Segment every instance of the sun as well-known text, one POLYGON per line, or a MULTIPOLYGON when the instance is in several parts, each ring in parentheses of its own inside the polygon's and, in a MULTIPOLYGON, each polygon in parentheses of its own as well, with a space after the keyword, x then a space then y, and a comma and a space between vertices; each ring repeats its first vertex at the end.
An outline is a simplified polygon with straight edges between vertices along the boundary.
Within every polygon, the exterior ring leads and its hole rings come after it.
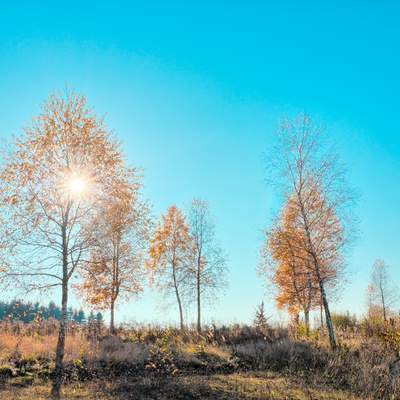
POLYGON ((58 177, 60 184, 59 188, 67 200, 82 200, 85 198, 87 198, 92 187, 90 177, 86 170, 71 167, 67 169, 58 177))
POLYGON ((85 183, 82 179, 78 178, 73 178, 69 183, 69 189, 71 193, 78 195, 82 194, 85 190, 85 183))

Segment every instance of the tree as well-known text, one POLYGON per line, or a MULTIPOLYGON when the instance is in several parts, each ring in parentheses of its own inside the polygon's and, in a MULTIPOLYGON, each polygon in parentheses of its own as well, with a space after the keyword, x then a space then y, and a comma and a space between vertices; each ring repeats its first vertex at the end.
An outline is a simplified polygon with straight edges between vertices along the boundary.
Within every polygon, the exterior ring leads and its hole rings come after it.
POLYGON ((60 320, 61 318, 61 310, 52 300, 49 304, 48 309, 48 317, 51 318, 55 318, 53 319, 60 320))
POLYGON ((377 259, 373 265, 372 269, 371 278, 371 282, 368 288, 368 293, 370 297, 370 308, 376 307, 380 308, 382 317, 385 322, 387 322, 387 319, 390 308, 396 303, 397 299, 397 291, 395 287, 391 284, 390 278, 387 270, 387 266, 384 261, 385 260, 377 259))
POLYGON ((103 313, 99 312, 97 313, 96 314, 95 319, 97 322, 97 323, 101 325, 102 324, 103 324, 104 319, 102 314, 103 313))
POLYGON ((263 300, 257 308, 254 320, 254 325, 256 329, 261 331, 262 332, 266 332, 264 331, 268 328, 268 324, 267 322, 268 318, 266 317, 265 312, 264 302, 263 300))
POLYGON ((307 335, 310 329, 309 314, 312 309, 320 305, 320 298, 318 285, 312 270, 310 263, 310 259, 301 247, 301 232, 297 229, 293 229, 293 210, 293 200, 289 199, 288 203, 284 207, 280 218, 268 234, 266 245, 266 252, 270 252, 272 259, 272 280, 278 290, 276 301, 278 308, 287 308, 291 315, 296 315, 303 310, 307 335))
POLYGON ((143 267, 151 223, 149 215, 149 210, 146 204, 140 200, 140 193, 141 183, 134 170, 127 170, 124 174, 120 172, 116 192, 113 191, 112 200, 103 205, 100 217, 96 223, 97 239, 96 245, 91 252, 90 259, 84 266, 84 282, 77 287, 82 290, 87 302, 98 309, 110 309, 110 334, 115 334, 115 306, 118 299, 123 298, 127 299, 132 296, 139 294, 142 290, 143 267))
POLYGON ((93 323, 96 319, 95 315, 93 311, 94 310, 91 310, 89 315, 88 318, 88 324, 89 324, 93 323))
POLYGON ((79 324, 83 324, 87 321, 86 320, 85 312, 81 309, 76 312, 75 311, 74 317, 74 321, 78 323, 79 324))
POLYGON ((189 215, 189 225, 190 233, 193 244, 192 275, 194 279, 188 281, 190 294, 195 292, 197 308, 197 329, 200 334, 201 330, 201 307, 203 297, 210 296, 214 299, 217 292, 225 283, 225 276, 226 272, 225 259, 220 248, 216 242, 215 235, 215 227, 211 220, 207 202, 199 199, 193 199, 189 215))
POLYGON ((180 328, 184 329, 183 306, 183 292, 190 278, 190 265, 193 255, 193 243, 189 233, 189 229, 184 216, 180 210, 174 205, 168 209, 166 215, 162 216, 162 220, 156 229, 150 243, 148 266, 152 274, 152 281, 168 296, 171 292, 175 295, 179 311, 180 324, 180 328))
POLYGON ((322 131, 318 126, 314 125, 305 114, 292 121, 285 121, 279 130, 277 144, 273 149, 268 162, 269 180, 279 187, 284 199, 284 204, 290 207, 291 219, 290 229, 283 231, 294 250, 294 255, 300 258, 300 262, 309 268, 318 287, 325 314, 326 324, 332 349, 336 348, 336 340, 330 312, 326 286, 333 285, 339 282, 338 278, 344 266, 343 251, 352 236, 353 228, 350 210, 355 198, 345 185, 344 172, 338 161, 338 157, 323 142, 322 131))
POLYGON ((65 96, 51 96, 43 106, 41 113, 15 142, 10 151, 4 158, 0 173, 1 218, 4 223, 2 235, 8 238, 5 258, 11 267, 9 277, 23 277, 28 289, 38 289, 61 288, 61 315, 53 376, 52 397, 59 399, 62 379, 69 291, 71 283, 96 242, 92 226, 98 215, 98 205, 106 203, 111 187, 115 187, 114 183, 124 164, 117 142, 113 139, 101 120, 87 107, 86 100, 83 96, 69 93, 65 96))

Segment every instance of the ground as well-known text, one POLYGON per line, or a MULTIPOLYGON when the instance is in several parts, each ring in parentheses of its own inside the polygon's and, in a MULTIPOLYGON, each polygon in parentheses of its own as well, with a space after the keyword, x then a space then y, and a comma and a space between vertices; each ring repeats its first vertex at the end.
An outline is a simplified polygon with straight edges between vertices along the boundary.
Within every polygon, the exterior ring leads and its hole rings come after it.
MULTIPOLYGON (((88 383, 70 384, 64 387, 63 394, 63 399, 102 400, 186 400, 197 399, 234 400, 239 399, 256 400, 362 400, 342 391, 334 391, 324 388, 308 387, 299 381, 291 380, 280 375, 267 372, 265 373, 237 373, 229 375, 183 375, 162 378, 153 376, 132 378, 112 382, 94 381, 88 383)), ((48 399, 50 384, 38 382, 25 386, 21 380, 16 379, 11 381, 0 390, 0 398, 10 400, 40 400, 48 399)))

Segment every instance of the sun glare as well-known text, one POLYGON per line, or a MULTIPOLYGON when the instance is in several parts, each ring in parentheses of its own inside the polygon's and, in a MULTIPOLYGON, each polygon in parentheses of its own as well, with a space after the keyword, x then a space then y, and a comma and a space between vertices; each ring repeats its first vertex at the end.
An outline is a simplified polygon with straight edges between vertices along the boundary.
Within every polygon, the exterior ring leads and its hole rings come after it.
POLYGON ((75 178, 71 180, 69 184, 69 188, 71 192, 71 193, 76 194, 78 195, 83 193, 85 189, 85 184, 83 180, 78 178, 75 178))

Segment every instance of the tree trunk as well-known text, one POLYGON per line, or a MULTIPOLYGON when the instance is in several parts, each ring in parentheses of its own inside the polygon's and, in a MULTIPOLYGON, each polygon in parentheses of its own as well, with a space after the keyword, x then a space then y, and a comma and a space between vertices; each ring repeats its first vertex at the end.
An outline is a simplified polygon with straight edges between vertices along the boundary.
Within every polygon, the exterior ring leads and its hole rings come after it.
POLYGON ((323 314, 323 308, 322 301, 321 299, 320 306, 320 325, 322 331, 324 327, 323 314))
POLYGON ((68 281, 63 280, 62 287, 62 297, 61 318, 59 326, 59 331, 56 352, 55 367, 53 373, 53 381, 51 395, 52 399, 59 399, 63 375, 63 361, 65 349, 65 341, 67 318, 68 289, 68 281))
POLYGON ((383 304, 383 317, 385 324, 387 322, 386 309, 386 308, 383 304))
POLYGON ((177 287, 175 288, 177 300, 179 309, 180 319, 180 329, 182 330, 184 329, 183 312, 181 301, 178 289, 177 287))
POLYGON ((59 326, 59 331, 56 351, 55 366, 53 372, 51 396, 52 399, 60 399, 60 393, 63 377, 63 362, 65 350, 65 342, 67 319, 68 295, 68 285, 69 281, 68 266, 68 244, 67 231, 69 211, 69 205, 63 219, 63 224, 61 228, 62 244, 62 264, 63 269, 62 288, 61 315, 59 326))
POLYGON ((199 269, 200 267, 198 265, 197 284, 197 330, 200 335, 201 331, 201 296, 200 277, 200 273, 199 269))
POLYGON ((319 284, 321 293, 321 297, 325 313, 325 317, 327 330, 329 336, 330 346, 332 350, 335 350, 337 346, 335 334, 330 312, 328 302, 326 296, 325 289, 322 281, 320 281, 319 284))
POLYGON ((330 312, 323 281, 321 276, 320 271, 318 260, 314 252, 312 255, 315 265, 315 270, 320 290, 321 301, 324 308, 325 314, 325 320, 330 342, 330 346, 333 351, 337 346, 335 334, 330 312))
POLYGON ((119 260, 120 256, 119 252, 120 246, 120 241, 118 240, 113 242, 113 265, 112 288, 111 296, 110 313, 110 335, 115 335, 116 332, 115 327, 115 303, 118 297, 119 293, 119 260))
MULTIPOLYGON (((320 267, 318 259, 314 251, 312 251, 311 253, 312 259, 313 257, 315 271, 319 286, 320 290, 321 300, 324 308, 325 314, 325 320, 330 342, 330 346, 333 351, 337 346, 335 334, 330 312, 323 281, 320 271, 320 267)), ((307 228, 306 230, 309 242, 312 249, 313 247, 309 231, 307 228)))
POLYGON ((386 308, 384 292, 383 291, 382 284, 380 281, 380 290, 382 306, 383 317, 385 324, 387 321, 386 308))
POLYGON ((311 233, 306 212, 305 211, 303 202, 300 194, 297 192, 298 197, 304 224, 307 238, 309 246, 309 252, 314 262, 314 268, 320 290, 321 298, 325 313, 326 324, 329 336, 330 344, 332 350, 336 349, 337 345, 332 321, 328 303, 325 292, 324 283, 321 276, 319 260, 315 251, 311 233))
POLYGON ((110 309, 110 325, 109 332, 110 330, 110 335, 115 335, 115 331, 114 316, 115 303, 113 299, 111 302, 110 309))
POLYGON ((174 264, 172 265, 173 271, 173 277, 174 287, 178 305, 180 318, 180 329, 183 330, 184 328, 183 316, 183 312, 180 295, 179 294, 178 285, 177 283, 175 266, 174 264))

